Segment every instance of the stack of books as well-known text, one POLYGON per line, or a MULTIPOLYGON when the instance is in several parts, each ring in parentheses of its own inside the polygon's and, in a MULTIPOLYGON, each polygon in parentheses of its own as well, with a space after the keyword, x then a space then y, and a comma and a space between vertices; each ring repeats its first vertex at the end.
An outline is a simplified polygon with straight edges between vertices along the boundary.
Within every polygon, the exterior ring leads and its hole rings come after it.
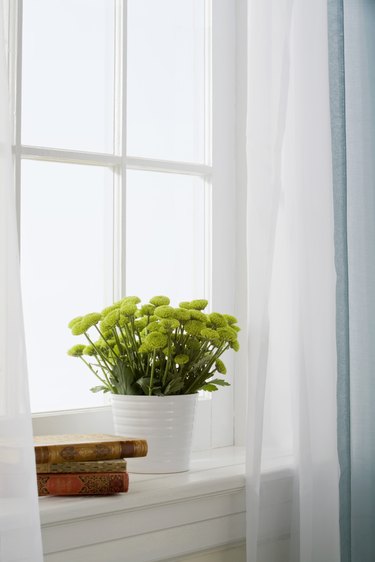
POLYGON ((128 491, 129 483, 129 476, 127 471, 126 458, 133 457, 143 457, 147 455, 147 440, 127 438, 119 436, 99 434, 71 434, 69 435, 58 435, 38 436, 34 437, 38 492, 38 496, 57 495, 109 495, 128 491))

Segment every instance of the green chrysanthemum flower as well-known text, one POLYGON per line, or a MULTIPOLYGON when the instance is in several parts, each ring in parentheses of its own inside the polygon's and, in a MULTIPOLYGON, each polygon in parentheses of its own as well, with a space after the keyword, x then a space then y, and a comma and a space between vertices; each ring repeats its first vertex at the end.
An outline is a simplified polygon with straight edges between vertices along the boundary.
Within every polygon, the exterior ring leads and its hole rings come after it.
POLYGON ((201 311, 192 309, 193 310, 190 310, 191 319, 193 319, 198 320, 205 323, 207 322, 207 318, 206 314, 202 313, 201 311))
POLYGON ((121 313, 127 316, 133 316, 137 310, 137 305, 131 302, 124 302, 121 306, 121 313))
POLYGON ((174 318, 165 318, 167 319, 163 319, 160 321, 160 325, 168 331, 171 331, 178 328, 180 325, 179 321, 174 318))
POLYGON ((170 300, 168 297, 164 296, 155 296, 150 299, 150 303, 156 306, 157 307, 170 304, 170 300))
POLYGON ((121 301, 118 301, 112 305, 107 307, 103 309, 101 313, 102 315, 103 318, 111 312, 119 308, 121 304, 121 301))
POLYGON ((156 321, 151 322, 146 326, 146 330, 151 333, 152 332, 156 331, 160 331, 160 321, 158 320, 156 321))
POLYGON ((219 335, 218 331, 215 330, 211 328, 205 328, 201 330, 201 336, 202 336, 206 339, 213 341, 216 341, 220 339, 220 335, 219 335))
POLYGON ((121 328, 130 323, 131 316, 127 316, 121 312, 120 313, 118 321, 118 324, 121 328))
POLYGON ((167 344, 168 339, 166 335, 159 332, 153 332, 149 334, 148 334, 145 339, 143 343, 154 351, 155 350, 159 350, 164 348, 167 344))
POLYGON ((202 330, 206 327, 206 325, 198 320, 189 320, 189 321, 185 323, 184 328, 187 333, 191 335, 198 336, 200 335, 202 330))
POLYGON ((191 319, 191 312, 186 309, 180 308, 174 308, 174 318, 175 318, 181 322, 185 322, 191 319))
POLYGON ((115 344, 115 340, 113 339, 107 339, 105 340, 101 338, 95 342, 95 348, 101 352, 105 354, 107 354, 111 351, 115 344))
POLYGON ((180 303, 179 304, 180 307, 184 309, 192 310, 196 310, 200 311, 204 309, 208 305, 208 301, 204 299, 199 299, 195 300, 189 301, 184 301, 180 303))
POLYGON ((238 322, 237 318, 231 315, 227 314, 223 314, 224 317, 229 325, 236 324, 238 322))
POLYGON ((145 304, 141 307, 140 311, 142 315, 146 315, 149 316, 153 314, 155 309, 155 306, 152 304, 145 304))
POLYGON ((105 323, 103 319, 100 323, 99 328, 102 335, 105 339, 108 339, 112 337, 112 331, 105 323))
POLYGON ((215 365, 217 371, 221 374, 226 374, 227 372, 226 366, 225 365, 222 360, 218 359, 217 358, 215 365))
POLYGON ((200 311, 206 308, 208 304, 208 301, 205 299, 198 299, 190 301, 189 306, 190 304, 189 308, 191 309, 200 311))
POLYGON ((241 328, 238 326, 233 324, 229 326, 237 332, 240 332, 241 328))
POLYGON ((104 329, 110 329, 115 327, 118 322, 120 318, 120 310, 117 308, 108 314, 104 317, 101 325, 102 325, 104 329))
POLYGON ((139 353, 149 353, 153 350, 152 349, 147 343, 143 342, 140 346, 138 350, 139 353))
POLYGON ((230 343, 230 347, 235 351, 239 351, 240 347, 240 345, 238 341, 236 340, 230 343))
POLYGON ((228 326, 226 327, 219 327, 217 331, 218 331, 221 340, 229 342, 233 342, 237 340, 237 332, 230 327, 228 326))
POLYGON ((87 347, 86 345, 83 351, 83 355, 93 356, 97 353, 93 345, 88 345, 87 347))
POLYGON ((189 356, 185 354, 180 354, 175 356, 174 360, 176 364, 181 365, 187 364, 189 361, 189 356))
POLYGON ((125 304, 137 304, 141 302, 141 300, 139 297, 135 296, 126 296, 128 297, 124 297, 120 302, 122 307, 125 304))
POLYGON ((223 315, 219 313, 215 312, 209 314, 208 317, 210 323, 212 324, 216 327, 223 327, 227 326, 227 321, 223 315))
POLYGON ((160 318, 170 318, 174 317, 174 308, 168 305, 161 305, 163 306, 158 306, 155 310, 155 315, 156 315, 160 318))
POLYGON ((135 323, 136 328, 140 331, 144 329, 148 325, 148 321, 147 317, 143 317, 136 320, 135 323))
POLYGON ((86 346, 81 344, 77 344, 68 350, 68 355, 75 357, 79 357, 83 355, 86 346))
POLYGON ((168 355, 173 356, 175 353, 175 349, 173 345, 170 350, 168 347, 168 346, 161 351, 165 354, 163 355, 170 356, 168 355))
POLYGON ((73 335, 82 335, 87 331, 93 326, 97 324, 101 318, 101 313, 89 313, 83 317, 79 322, 77 321, 73 326, 71 330, 73 335))
POLYGON ((69 328, 71 328, 76 324, 82 320, 82 316, 79 316, 74 318, 69 322, 68 327, 69 328))
POLYGON ((85 330, 83 329, 81 325, 81 321, 74 323, 71 329, 72 335, 80 335, 84 334, 85 330))

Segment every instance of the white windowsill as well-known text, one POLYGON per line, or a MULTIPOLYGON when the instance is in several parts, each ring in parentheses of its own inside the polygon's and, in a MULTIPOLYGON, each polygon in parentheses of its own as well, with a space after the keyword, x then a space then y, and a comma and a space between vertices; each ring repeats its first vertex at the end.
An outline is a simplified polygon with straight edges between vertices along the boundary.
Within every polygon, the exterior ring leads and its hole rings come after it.
MULTIPOLYGON (((245 452, 243 448, 228 447, 193 453, 191 470, 185 473, 157 475, 130 474, 130 484, 128 493, 105 497, 50 497, 40 498, 40 510, 45 558, 45 562, 82 562, 87 559, 91 562, 116 562, 122 559, 120 553, 126 551, 126 560, 133 562, 153 562, 165 560, 230 544, 239 544, 245 540, 245 452)), ((262 469, 261 510, 261 538, 263 542, 279 540, 289 536, 289 518, 285 516, 291 505, 292 476, 291 458, 286 457, 267 462, 262 469)))

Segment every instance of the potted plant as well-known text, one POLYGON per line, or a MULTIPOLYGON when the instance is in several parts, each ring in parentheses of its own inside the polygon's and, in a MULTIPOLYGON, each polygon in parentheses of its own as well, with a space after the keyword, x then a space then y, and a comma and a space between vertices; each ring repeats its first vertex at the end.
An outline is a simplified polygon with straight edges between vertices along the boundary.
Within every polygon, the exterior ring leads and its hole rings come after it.
POLYGON ((209 314, 203 312, 209 302, 203 299, 180 303, 179 307, 172 307, 167 296, 156 296, 143 305, 138 297, 126 297, 106 308, 100 313, 92 313, 75 318, 68 324, 74 336, 85 336, 85 343, 73 346, 67 354, 80 358, 100 382, 90 391, 111 393, 115 431, 130 437, 145 437, 149 444, 149 456, 143 461, 146 467, 141 467, 141 459, 136 459, 138 470, 153 472, 172 472, 189 469, 190 446, 183 441, 183 434, 191 441, 196 396, 199 390, 214 391, 229 384, 222 376, 227 372, 221 356, 228 349, 239 350, 237 335, 239 329, 235 316, 213 312, 209 314))

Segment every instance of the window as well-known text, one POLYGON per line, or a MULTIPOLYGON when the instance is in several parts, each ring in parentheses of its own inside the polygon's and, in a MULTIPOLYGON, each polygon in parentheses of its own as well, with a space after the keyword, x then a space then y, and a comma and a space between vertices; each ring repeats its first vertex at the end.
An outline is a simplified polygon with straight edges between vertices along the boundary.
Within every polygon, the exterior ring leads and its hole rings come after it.
MULTIPOLYGON (((75 341, 67 328, 68 321, 79 314, 101 309, 125 294, 136 294, 145 300, 156 294, 168 294, 173 302, 205 296, 214 308, 234 311, 234 71, 234 6, 229 0, 105 0, 25 0, 11 3, 10 19, 15 48, 11 50, 11 82, 14 96, 15 132, 14 151, 19 215, 22 283, 32 411, 39 412, 83 408, 105 404, 103 396, 89 393, 91 374, 65 353, 75 341)), ((212 445, 232 444, 232 388, 212 399, 211 409, 215 427, 212 445)))

